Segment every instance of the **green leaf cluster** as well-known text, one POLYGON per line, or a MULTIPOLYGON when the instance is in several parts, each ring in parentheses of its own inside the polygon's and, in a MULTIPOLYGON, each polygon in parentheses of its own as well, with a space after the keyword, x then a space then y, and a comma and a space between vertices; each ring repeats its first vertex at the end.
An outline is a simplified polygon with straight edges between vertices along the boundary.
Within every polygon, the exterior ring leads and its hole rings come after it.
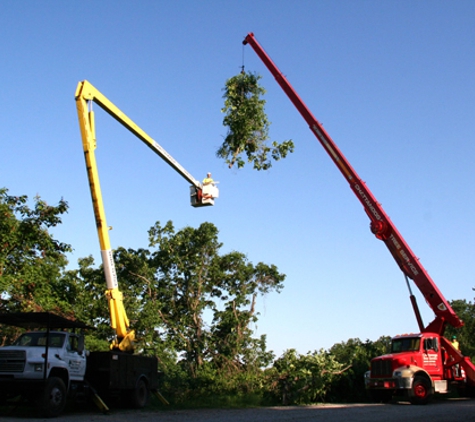
POLYGON ((450 305, 459 317, 464 323, 462 327, 458 329, 448 326, 447 327, 444 336, 451 341, 452 336, 456 336, 459 343, 462 354, 471 358, 473 363, 475 360, 475 338, 473 334, 475 331, 475 302, 464 300, 456 300, 450 301, 450 305))
POLYGON ((289 349, 278 359, 274 362, 272 370, 270 372, 273 376, 273 391, 277 398, 281 398, 283 404, 308 404, 323 401, 336 378, 340 376, 344 368, 342 363, 338 362, 334 355, 322 349, 305 355, 301 355, 294 349, 289 349))
POLYGON ((34 207, 29 206, 27 196, 10 196, 7 188, 1 188, 0 193, 0 312, 31 311, 43 311, 54 310, 60 313, 68 313, 70 309, 69 299, 60 282, 62 271, 67 264, 66 252, 71 251, 71 246, 55 239, 49 230, 61 223, 61 215, 67 212, 68 206, 66 202, 62 200, 55 206, 49 205, 37 196, 34 200, 34 207))
MULTIPOLYGON (((136 249, 120 247, 113 252, 120 289, 124 294, 125 309, 137 336, 136 350, 141 353, 157 355, 165 369, 173 368, 170 373, 178 373, 175 369, 177 362, 189 378, 197 378, 204 369, 211 367, 223 373, 238 373, 249 368, 260 368, 272 363, 273 353, 266 351, 265 336, 253 338, 253 325, 257 322, 258 314, 256 306, 257 297, 282 290, 285 276, 278 271, 277 267, 260 262, 255 265, 248 261, 245 255, 235 251, 225 254, 219 253, 222 246, 218 238, 218 230, 212 223, 203 223, 198 228, 186 227, 180 230, 176 230, 171 221, 163 225, 158 222, 149 229, 149 247, 136 249)), ((99 339, 111 340, 114 334, 109 327, 107 302, 104 296, 104 284, 102 268, 96 266, 91 257, 79 260, 79 270, 69 270, 63 280, 70 286, 76 286, 75 308, 78 317, 97 327, 97 331, 89 336, 98 340, 88 344, 94 347, 103 347, 99 339)))
POLYGON ((346 366, 348 369, 335 379, 330 389, 327 394, 326 399, 332 402, 364 402, 368 399, 364 383, 364 375, 369 370, 371 359, 377 356, 383 355, 389 352, 391 340, 390 336, 383 336, 375 341, 366 340, 364 342, 357 338, 350 339, 344 342, 338 343, 332 346, 329 351, 335 358, 339 362, 346 366))
POLYGON ((390 345, 390 337, 382 337, 375 342, 368 340, 364 342, 358 339, 351 339, 346 342, 336 344, 328 350, 321 350, 300 354, 294 349, 286 350, 283 355, 274 361, 273 366, 266 370, 268 392, 275 402, 279 402, 283 404, 309 404, 321 402, 367 402, 364 383, 364 374, 369 369, 371 358, 387 353, 390 345))
POLYGON ((265 100, 261 98, 267 91, 259 84, 260 76, 249 72, 242 72, 227 80, 225 85, 223 98, 225 99, 224 106, 221 111, 226 114, 222 124, 228 128, 228 132, 223 143, 216 153, 219 158, 223 158, 230 168, 236 163, 239 169, 245 165, 244 155, 249 163, 253 163, 253 168, 257 170, 266 170, 270 168, 273 160, 277 161, 286 157, 288 153, 293 152, 294 144, 290 139, 279 144, 275 141, 268 145, 270 123, 265 112, 265 100))

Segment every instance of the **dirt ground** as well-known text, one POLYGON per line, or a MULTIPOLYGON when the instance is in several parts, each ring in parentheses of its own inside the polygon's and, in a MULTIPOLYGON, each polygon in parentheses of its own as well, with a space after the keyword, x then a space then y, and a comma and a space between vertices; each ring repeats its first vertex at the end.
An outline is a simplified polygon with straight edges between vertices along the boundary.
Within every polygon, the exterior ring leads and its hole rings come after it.
MULTIPOLYGON (((309 421, 342 422, 370 422, 374 421, 395 422, 427 421, 434 422, 466 422, 475 421, 475 399, 467 400, 449 400, 439 401, 423 406, 417 406, 402 402, 387 404, 318 405, 319 406, 299 406, 260 408, 250 409, 210 409, 188 410, 164 410, 152 411, 148 410, 134 411, 128 410, 124 411, 112 410, 108 415, 93 411, 68 411, 55 420, 69 422, 155 422, 282 422, 309 421)), ((0 421, 10 422, 43 421, 51 421, 51 419, 39 419, 26 414, 21 415, 12 408, 1 408, 0 421)))

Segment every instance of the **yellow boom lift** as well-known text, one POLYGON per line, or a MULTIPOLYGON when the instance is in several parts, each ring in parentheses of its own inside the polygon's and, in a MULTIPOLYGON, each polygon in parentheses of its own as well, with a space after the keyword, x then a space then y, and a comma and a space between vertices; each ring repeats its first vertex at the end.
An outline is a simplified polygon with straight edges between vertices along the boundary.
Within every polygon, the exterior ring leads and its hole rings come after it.
POLYGON ((140 139, 191 184, 190 191, 191 205, 195 207, 214 205, 214 199, 220 195, 215 182, 202 184, 189 173, 168 153, 88 81, 81 81, 77 86, 75 97, 89 183, 100 246, 107 288, 105 294, 109 305, 111 326, 116 331, 116 337, 110 346, 112 350, 118 350, 126 352, 133 352, 134 330, 129 328, 129 321, 123 303, 123 295, 119 288, 110 242, 105 212, 101 192, 95 154, 96 144, 94 114, 91 103, 95 103, 140 139))

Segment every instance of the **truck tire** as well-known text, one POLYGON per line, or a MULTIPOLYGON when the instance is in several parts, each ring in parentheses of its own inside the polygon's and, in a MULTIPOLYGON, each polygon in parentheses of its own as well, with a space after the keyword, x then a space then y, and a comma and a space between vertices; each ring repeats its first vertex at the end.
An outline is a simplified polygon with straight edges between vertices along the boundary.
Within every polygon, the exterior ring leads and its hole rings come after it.
POLYGON ((432 387, 430 381, 426 377, 420 376, 416 376, 413 381, 410 400, 411 404, 422 405, 428 403, 432 396, 432 387))
POLYGON ((37 402, 41 416, 50 418, 59 416, 64 409, 66 404, 67 392, 66 387, 62 379, 57 377, 51 377, 46 382, 45 387, 37 401, 37 402))
POLYGON ((145 407, 149 403, 150 397, 150 392, 146 380, 143 378, 138 379, 135 387, 132 391, 131 399, 131 403, 132 407, 139 409, 145 407))

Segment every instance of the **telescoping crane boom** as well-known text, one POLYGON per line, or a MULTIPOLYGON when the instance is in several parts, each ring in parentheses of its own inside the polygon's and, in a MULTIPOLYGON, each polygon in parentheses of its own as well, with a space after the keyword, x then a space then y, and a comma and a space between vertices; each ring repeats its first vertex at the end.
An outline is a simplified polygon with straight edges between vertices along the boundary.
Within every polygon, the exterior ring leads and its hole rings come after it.
POLYGON ((110 242, 104 206, 101 191, 95 154, 96 144, 94 113, 92 109, 92 103, 95 103, 142 141, 191 184, 190 190, 191 194, 191 204, 195 207, 214 205, 214 198, 218 197, 219 192, 214 183, 203 185, 187 171, 165 150, 88 81, 83 81, 78 84, 75 95, 78 116, 94 212, 101 250, 101 254, 107 287, 106 294, 109 305, 111 325, 116 333, 116 338, 111 345, 111 349, 117 349, 123 351, 133 351, 134 331, 129 328, 129 321, 123 303, 123 295, 119 288, 110 242))
POLYGON ((244 44, 249 44, 253 48, 305 120, 312 131, 348 182, 350 187, 363 206, 370 220, 370 229, 377 238, 383 241, 405 275, 414 281, 433 310, 437 318, 427 327, 420 327, 421 331, 425 330, 438 332, 442 335, 445 324, 449 323, 455 327, 461 327, 463 323, 452 309, 415 255, 400 234, 392 222, 366 185, 361 179, 323 127, 313 115, 284 76, 259 44, 252 33, 245 37, 244 44))
POLYGON ((426 403, 433 392, 447 392, 451 383, 457 383, 463 386, 475 386, 475 367, 468 357, 464 357, 443 335, 446 325, 449 324, 456 328, 463 326, 463 321, 459 318, 408 245, 367 186, 361 179, 323 127, 313 115, 287 80, 257 41, 253 33, 248 33, 242 44, 249 44, 255 51, 307 123, 314 134, 349 184, 351 189, 361 203, 370 220, 370 229, 377 239, 383 241, 405 276, 409 288, 409 278, 414 282, 435 314, 435 319, 425 327, 423 323, 414 297, 411 291, 411 300, 421 334, 393 339, 393 354, 374 358, 366 382, 367 388, 376 391, 375 398, 386 399, 399 392, 404 392, 416 403, 426 403), (459 370, 462 366, 464 373, 459 370))

